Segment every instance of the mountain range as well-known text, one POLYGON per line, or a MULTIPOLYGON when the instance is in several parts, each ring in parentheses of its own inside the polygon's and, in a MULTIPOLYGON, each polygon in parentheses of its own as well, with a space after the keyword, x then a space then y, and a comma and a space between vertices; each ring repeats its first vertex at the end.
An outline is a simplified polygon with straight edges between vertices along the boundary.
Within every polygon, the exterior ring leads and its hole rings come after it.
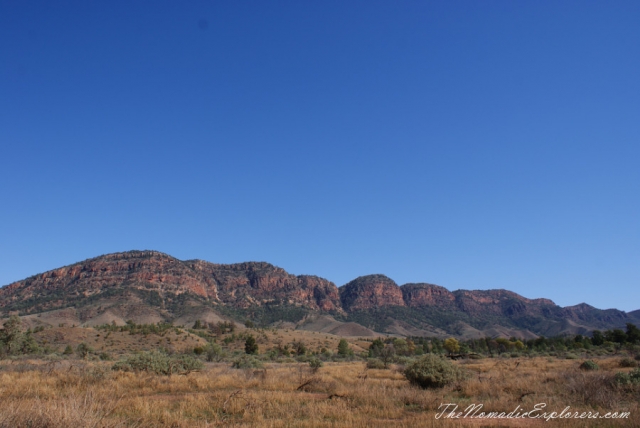
POLYGON ((121 324, 129 320, 139 323, 172 322, 179 325, 189 325, 197 320, 213 323, 226 320, 317 331, 346 336, 373 336, 377 334, 469 338, 491 336, 531 338, 541 335, 586 334, 595 329, 623 328, 626 323, 640 324, 640 310, 626 312, 614 309, 601 310, 584 304, 562 308, 548 299, 529 299, 507 290, 458 290, 452 292, 441 286, 425 283, 396 284, 392 279, 380 274, 361 276, 340 287, 325 279, 311 275, 291 275, 281 268, 264 262, 249 262, 233 264, 217 264, 199 260, 182 261, 158 251, 130 251, 100 256, 33 276, 0 288, 0 318, 19 313, 31 325, 94 325, 115 322, 121 324))

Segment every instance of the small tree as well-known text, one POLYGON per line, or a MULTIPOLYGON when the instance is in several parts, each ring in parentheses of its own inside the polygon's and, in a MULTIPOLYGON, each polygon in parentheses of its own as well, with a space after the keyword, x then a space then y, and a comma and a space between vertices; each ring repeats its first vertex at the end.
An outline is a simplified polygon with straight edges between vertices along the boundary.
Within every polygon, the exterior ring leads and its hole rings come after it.
POLYGON ((389 367, 389 364, 395 360, 396 356, 396 352, 394 347, 391 343, 383 348, 379 355, 380 360, 382 361, 385 369, 389 367))
POLYGON ((626 332, 627 340, 628 342, 633 344, 640 343, 640 330, 638 327, 631 323, 627 323, 626 326, 626 332))
POLYGON ((257 354, 259 349, 255 339, 251 334, 250 336, 248 336, 245 342, 245 353, 248 354, 257 354))
POLYGON ((396 354, 398 355, 402 355, 404 356, 409 355, 409 350, 407 341, 403 339, 397 338, 393 340, 393 345, 395 349, 396 354))
POLYGON ((459 342, 454 338, 447 338, 444 343, 444 347, 448 352, 449 354, 453 354, 459 352, 460 348, 459 342))
POLYGON ((594 330, 592 334, 592 338, 591 340, 593 345, 598 346, 602 345, 603 344, 605 340, 603 335, 601 331, 597 330, 594 330))
POLYGON ((338 345, 338 355, 345 357, 348 356, 352 355, 353 353, 350 349, 347 340, 343 339, 341 339, 338 345))
POLYGON ((304 355, 307 353, 307 349, 303 341, 295 341, 291 344, 293 345, 293 349, 296 355, 304 355))
POLYGON ((82 342, 77 346, 76 351, 76 352, 81 358, 86 359, 87 356, 91 350, 91 349, 86 343, 82 342))
POLYGON ((0 332, 0 341, 5 347, 8 354, 18 354, 22 348, 24 340, 24 335, 21 330, 22 321, 17 315, 13 315, 4 323, 3 328, 0 332))
POLYGON ((374 358, 378 357, 384 348, 384 342, 380 339, 378 338, 373 341, 369 348, 369 356, 370 358, 374 358))

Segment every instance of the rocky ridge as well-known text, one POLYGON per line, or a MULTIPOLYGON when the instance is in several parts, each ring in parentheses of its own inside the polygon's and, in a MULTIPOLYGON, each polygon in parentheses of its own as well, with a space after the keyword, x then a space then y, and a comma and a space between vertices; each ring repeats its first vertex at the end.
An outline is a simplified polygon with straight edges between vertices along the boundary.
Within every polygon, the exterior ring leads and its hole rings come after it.
POLYGON ((387 333, 437 335, 453 334, 478 336, 492 332, 520 332, 525 336, 540 334, 585 333, 589 330, 620 327, 626 322, 640 322, 640 311, 629 313, 616 310, 599 310, 585 304, 562 308, 547 299, 529 299, 507 290, 458 290, 452 292, 443 287, 425 283, 411 283, 400 286, 388 277, 379 274, 359 277, 339 288, 333 283, 318 276, 289 274, 283 269, 264 262, 249 262, 233 264, 217 264, 199 260, 182 261, 158 251, 131 251, 105 255, 33 276, 0 288, 0 317, 13 313, 32 314, 75 308, 79 322, 94 319, 107 322, 111 316, 116 323, 135 313, 147 313, 150 320, 188 320, 194 317, 216 319, 220 313, 236 317, 262 317, 274 322, 280 315, 300 320, 311 314, 324 314, 342 322, 356 322, 369 329, 387 333))

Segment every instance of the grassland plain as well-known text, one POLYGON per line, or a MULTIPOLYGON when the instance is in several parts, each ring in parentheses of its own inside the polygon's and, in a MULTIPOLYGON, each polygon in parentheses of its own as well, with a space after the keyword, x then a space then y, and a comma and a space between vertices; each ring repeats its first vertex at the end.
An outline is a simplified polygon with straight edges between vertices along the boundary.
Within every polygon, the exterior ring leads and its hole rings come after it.
POLYGON ((591 372, 579 370, 580 361, 542 357, 512 359, 491 358, 455 362, 471 374, 467 379, 441 389, 423 389, 410 385, 403 375, 401 366, 393 366, 389 369, 367 369, 364 362, 333 362, 315 370, 303 363, 266 363, 262 369, 234 369, 227 363, 207 363, 202 370, 184 375, 163 376, 145 373, 111 371, 113 362, 89 361, 74 358, 54 360, 18 358, 0 361, 0 427, 196 427, 219 426, 255 427, 431 427, 486 426, 640 427, 640 391, 637 386, 625 386, 614 383, 615 373, 632 370, 620 368, 620 356, 597 359, 600 370, 591 372), (533 409, 537 403, 546 403, 546 411, 561 411, 569 405, 572 412, 629 412, 629 418, 588 420, 580 419, 512 419, 496 420, 437 417, 442 403, 456 403, 461 410, 472 404, 484 404, 483 411, 510 412, 519 407, 521 412, 533 409))

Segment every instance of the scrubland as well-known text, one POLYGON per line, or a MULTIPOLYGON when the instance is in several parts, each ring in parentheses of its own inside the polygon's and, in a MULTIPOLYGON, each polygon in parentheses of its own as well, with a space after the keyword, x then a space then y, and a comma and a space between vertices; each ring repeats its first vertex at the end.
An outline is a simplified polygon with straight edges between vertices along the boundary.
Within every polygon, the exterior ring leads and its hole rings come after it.
POLYGON ((0 427, 196 427, 219 426, 254 427, 407 427, 501 426, 624 427, 640 426, 640 389, 637 384, 623 385, 615 381, 615 373, 633 370, 620 367, 620 357, 607 357, 596 360, 600 370, 586 371, 578 369, 581 361, 546 357, 524 358, 488 358, 454 362, 468 373, 467 378, 440 389, 422 389, 410 384, 403 374, 401 365, 391 365, 389 369, 368 369, 363 361, 328 362, 317 370, 304 363, 266 363, 263 368, 235 369, 228 363, 207 363, 200 371, 170 376, 112 370, 113 362, 60 359, 55 360, 18 358, 0 361, 0 427), (442 403, 456 403, 460 412, 472 404, 483 404, 483 410, 508 413, 516 409, 522 413, 533 409, 536 404, 546 403, 545 412, 560 412, 569 405, 572 412, 630 412, 627 419, 519 419, 483 419, 438 417, 442 403))

